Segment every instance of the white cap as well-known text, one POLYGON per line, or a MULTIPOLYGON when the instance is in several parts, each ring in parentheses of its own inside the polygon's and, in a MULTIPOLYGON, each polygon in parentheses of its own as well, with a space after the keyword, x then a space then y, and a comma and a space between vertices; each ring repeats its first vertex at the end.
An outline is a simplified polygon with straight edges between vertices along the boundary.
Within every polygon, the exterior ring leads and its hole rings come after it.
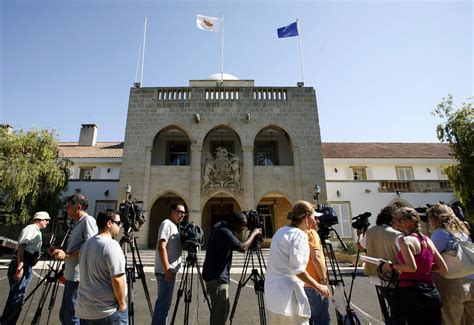
POLYGON ((319 217, 323 216, 323 213, 317 212, 315 209, 315 217, 319 217))
POLYGON ((44 211, 42 211, 35 213, 35 214, 33 218, 33 220, 48 220, 52 219, 50 218, 48 213, 44 211))

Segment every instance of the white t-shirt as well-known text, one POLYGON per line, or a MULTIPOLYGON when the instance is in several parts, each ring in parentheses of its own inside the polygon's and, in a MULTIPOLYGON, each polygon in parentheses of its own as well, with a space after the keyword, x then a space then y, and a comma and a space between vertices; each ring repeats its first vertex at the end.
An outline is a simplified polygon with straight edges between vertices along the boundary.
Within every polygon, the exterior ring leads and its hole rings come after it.
POLYGON ((296 315, 302 317, 310 317, 311 313, 310 306, 304 290, 304 283, 296 275, 305 271, 309 258, 309 250, 308 239, 306 233, 300 229, 295 227, 286 226, 279 229, 272 238, 267 268, 267 272, 265 276, 265 302, 267 309, 274 313, 289 316, 296 315), (293 296, 299 306, 298 310, 294 310, 292 301, 293 296))
POLYGON ((29 253, 33 254, 36 252, 41 253, 42 240, 42 236, 41 232, 39 228, 36 224, 31 224, 23 228, 18 239, 18 245, 25 245, 25 250, 29 253))
MULTIPOLYGON (((166 248, 168 256, 168 261, 170 265, 171 271, 175 273, 178 272, 181 266, 181 256, 182 252, 180 236, 176 225, 170 219, 165 219, 161 224, 159 228, 158 235, 158 242, 162 239, 166 241, 166 248)), ((155 274, 159 273, 163 275, 165 271, 161 262, 158 250, 157 248, 155 255, 155 274)))

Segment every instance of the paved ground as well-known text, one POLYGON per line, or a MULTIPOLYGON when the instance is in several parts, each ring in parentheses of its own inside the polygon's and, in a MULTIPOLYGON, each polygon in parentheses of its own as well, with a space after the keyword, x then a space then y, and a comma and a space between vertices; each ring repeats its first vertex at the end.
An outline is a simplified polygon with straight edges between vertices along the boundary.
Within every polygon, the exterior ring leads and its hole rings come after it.
MULTIPOLYGON (((359 313, 363 324, 382 324, 381 317, 373 286, 369 285, 367 278, 358 275, 355 280, 352 301, 359 313)), ((250 282, 249 285, 242 289, 240 298, 238 302, 233 324, 260 324, 257 303, 257 296, 250 282)), ((193 294, 190 309, 189 324, 208 324, 209 320, 209 312, 203 297, 202 290, 200 286, 196 274, 193 280, 193 294)), ((143 290, 142 282, 138 281, 134 283, 135 311, 135 324, 149 324, 151 319, 143 290)), ((38 305, 38 301, 41 294, 42 286, 30 301, 25 304, 22 315, 18 324, 30 324, 38 305)), ((0 309, 3 311, 4 306, 8 292, 8 281, 6 277, 6 270, 3 266, 0 270, 0 309)), ((156 282, 153 274, 149 268, 146 268, 146 280, 150 295, 153 306, 156 298, 156 282)), ((63 287, 60 287, 54 309, 52 310, 49 324, 59 324, 58 316, 63 287)), ((233 273, 231 276, 232 282, 230 288, 231 303, 233 304, 238 282, 242 273, 233 273)), ((176 319, 176 324, 182 324, 184 313, 184 295, 179 304, 176 319)), ((49 298, 48 296, 41 318, 40 324, 47 324, 49 298)), ((334 308, 332 304, 330 308, 332 318, 331 323, 336 325, 334 308)), ((30 291, 36 284, 39 278, 35 276, 32 281, 30 287, 30 291)), ((350 277, 345 277, 347 292, 349 291, 350 281, 350 277)), ((170 314, 170 318, 175 305, 176 293, 175 294, 170 314)), ((38 269, 34 271, 38 276, 42 270, 38 269)), ((180 274, 177 279, 182 279, 180 274)))

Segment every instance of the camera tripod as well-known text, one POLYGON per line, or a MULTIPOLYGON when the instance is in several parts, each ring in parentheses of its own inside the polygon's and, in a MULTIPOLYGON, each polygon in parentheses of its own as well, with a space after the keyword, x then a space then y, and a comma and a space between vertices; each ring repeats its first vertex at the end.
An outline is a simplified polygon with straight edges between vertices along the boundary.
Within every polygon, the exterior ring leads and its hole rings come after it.
MULTIPOLYGON (((347 247, 335 229, 331 227, 323 226, 318 230, 321 240, 324 254, 327 258, 326 262, 328 283, 330 285, 333 295, 335 291, 334 288, 341 283, 344 295, 346 312, 346 316, 343 316, 336 308, 336 315, 338 324, 343 325, 360 325, 361 323, 351 306, 350 302, 351 298, 353 283, 356 270, 354 270, 349 297, 347 294, 345 288, 345 283, 337 260, 335 254, 333 246, 330 240, 330 231, 334 232, 337 238, 346 251, 347 247)), ((357 255, 357 260, 358 260, 359 255, 357 255)), ((357 268, 357 261, 355 268, 357 268)))
POLYGON ((153 310, 148 289, 146 282, 146 278, 144 270, 139 251, 137 247, 136 239, 133 235, 133 231, 130 229, 124 230, 124 234, 120 241, 120 245, 124 253, 126 261, 126 268, 125 268, 127 284, 128 294, 128 312, 129 324, 134 324, 134 303, 133 284, 137 279, 141 280, 145 297, 151 316, 153 316, 153 310), (132 265, 128 265, 127 257, 127 253, 128 249, 132 254, 132 265))
POLYGON ((191 245, 188 247, 186 260, 183 269, 183 273, 181 279, 180 285, 177 293, 177 297, 173 312, 172 319, 170 324, 174 324, 180 300, 184 292, 185 296, 184 300, 185 302, 184 324, 187 325, 189 321, 189 310, 190 304, 192 300, 192 295, 193 277, 194 267, 196 267, 200 284, 202 288, 204 297, 207 303, 209 310, 211 310, 211 307, 209 299, 206 293, 206 289, 202 275, 200 269, 199 263, 197 257, 197 251, 198 245, 191 245))
POLYGON ((238 301, 242 287, 246 285, 249 280, 252 280, 257 298, 260 323, 262 325, 266 325, 266 317, 264 299, 264 271, 266 267, 261 247, 262 239, 260 234, 253 242, 250 247, 245 256, 244 266, 242 271, 231 312, 229 320, 231 325, 232 324, 238 301), (249 275, 247 276, 250 263, 252 268, 249 275), (257 259, 258 265, 255 262, 255 255, 257 259))
MULTIPOLYGON (((64 265, 63 261, 53 260, 52 265, 49 265, 49 270, 45 276, 41 279, 24 300, 23 305, 29 300, 42 285, 44 285, 34 316, 31 323, 34 325, 39 324, 42 312, 48 296, 51 291, 51 294, 48 307, 48 313, 47 324, 49 324, 51 313, 54 308, 59 287, 60 278, 63 276, 64 269, 64 265)), ((59 247, 65 247, 67 241, 72 229, 72 224, 64 223, 63 228, 66 232, 62 241, 59 247)), ((54 242, 56 235, 51 238, 50 245, 54 242)), ((58 227, 59 223, 55 226, 58 227)), ((57 234, 57 228, 55 232, 57 234)))

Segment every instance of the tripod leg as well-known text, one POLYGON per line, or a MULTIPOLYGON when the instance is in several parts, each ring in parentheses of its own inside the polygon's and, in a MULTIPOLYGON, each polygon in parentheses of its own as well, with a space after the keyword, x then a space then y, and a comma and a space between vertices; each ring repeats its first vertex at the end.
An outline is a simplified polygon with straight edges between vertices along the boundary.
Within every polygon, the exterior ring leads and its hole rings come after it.
POLYGON ((189 264, 186 262, 184 266, 182 275, 180 285, 177 292, 177 296, 174 308, 172 317, 171 322, 170 324, 173 325, 175 321, 176 316, 179 305, 180 300, 187 285, 188 277, 189 264))
POLYGON ((133 238, 132 254, 133 260, 134 269, 137 271, 138 276, 137 277, 142 280, 141 281, 143 287, 145 298, 147 302, 151 317, 152 315, 153 317, 153 309, 151 301, 149 292, 146 281, 146 277, 141 259, 141 257, 139 251, 136 247, 137 247, 136 242, 136 238, 133 238), (136 254, 135 256, 135 252, 136 250, 136 254))
POLYGON ((248 266, 250 262, 251 256, 251 250, 247 250, 244 261, 244 265, 241 276, 239 281, 231 311, 229 318, 230 324, 232 324, 235 313, 240 295, 242 287, 247 283, 250 278, 250 276, 246 281, 245 278, 247 274, 248 266))
POLYGON ((208 295, 207 296, 206 286, 205 286, 203 278, 201 273, 200 268, 198 261, 196 261, 196 267, 198 275, 198 276, 200 282, 204 297, 207 303, 209 310, 210 312, 211 310, 211 306, 208 295))

